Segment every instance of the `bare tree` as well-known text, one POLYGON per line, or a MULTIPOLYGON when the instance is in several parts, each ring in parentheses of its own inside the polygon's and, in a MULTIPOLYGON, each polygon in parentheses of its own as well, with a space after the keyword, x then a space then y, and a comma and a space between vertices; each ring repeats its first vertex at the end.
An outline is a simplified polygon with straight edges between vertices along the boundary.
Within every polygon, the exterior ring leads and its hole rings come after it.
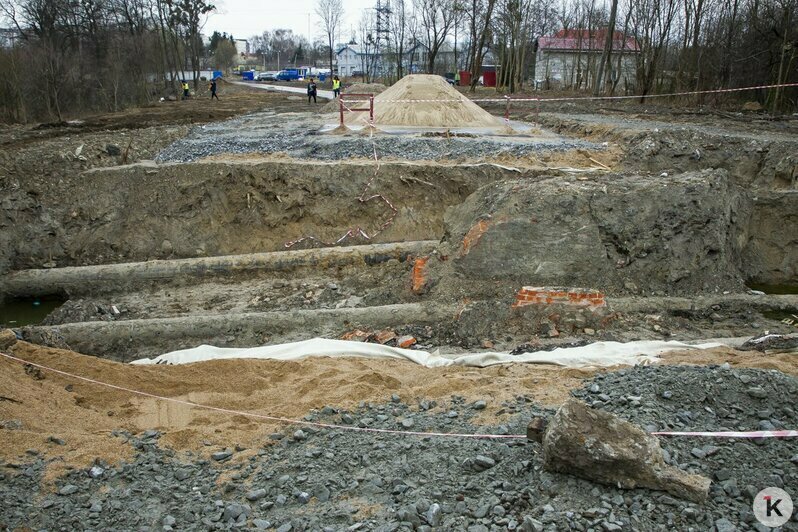
POLYGON ((360 38, 360 59, 363 82, 367 83, 371 81, 374 76, 378 74, 378 69, 381 63, 381 58, 379 54, 379 49, 376 32, 375 21, 373 15, 367 11, 363 11, 358 27, 360 38))
POLYGON ((227 73, 235 60, 237 53, 235 45, 227 39, 222 39, 217 45, 212 57, 212 63, 215 68, 224 72, 227 73))
POLYGON ((631 20, 633 31, 641 47, 637 62, 637 85, 638 93, 644 96, 651 93, 671 36, 672 27, 680 6, 680 0, 634 0, 631 20))
POLYGON ((435 63, 439 52, 450 32, 456 19, 455 0, 415 0, 416 11, 419 14, 424 44, 427 48, 427 71, 432 74, 435 70, 435 63))
POLYGON ((321 18, 329 48, 329 64, 331 75, 333 72, 333 65, 334 47, 344 11, 343 8, 342 0, 319 0, 316 9, 316 14, 321 18))
POLYGON ((401 79, 405 74, 405 56, 415 34, 415 16, 409 9, 405 0, 394 0, 391 4, 392 9, 389 21, 389 43, 394 61, 397 79, 401 79))
POLYGON ((192 70, 194 74, 194 88, 198 87, 199 80, 201 43, 200 32, 204 25, 205 15, 216 9, 214 5, 202 0, 166 0, 169 7, 173 26, 181 32, 188 49, 192 70))
POLYGON ((598 96, 601 89, 605 68, 605 66, 607 71, 611 70, 611 57, 613 45, 613 41, 615 36, 615 28, 618 4, 618 0, 612 0, 608 24, 606 30, 606 34, 603 52, 598 68, 593 91, 594 96, 598 96))
POLYGON ((491 29, 491 21, 497 0, 470 0, 470 9, 466 11, 466 16, 468 20, 470 39, 468 55, 468 65, 471 75, 470 92, 474 92, 480 76, 484 59, 487 52, 487 46, 491 29))

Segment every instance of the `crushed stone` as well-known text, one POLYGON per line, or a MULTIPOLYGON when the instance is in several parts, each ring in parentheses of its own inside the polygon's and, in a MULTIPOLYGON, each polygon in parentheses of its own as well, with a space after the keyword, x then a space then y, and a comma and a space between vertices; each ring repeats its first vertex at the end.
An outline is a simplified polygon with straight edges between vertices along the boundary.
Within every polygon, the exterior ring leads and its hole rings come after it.
MULTIPOLYGON (((117 467, 98 463, 105 473, 93 479, 86 469, 76 469, 57 481, 53 493, 41 489, 39 481, 45 461, 34 456, 5 465, 0 474, 0 521, 13 528, 22 524, 38 528, 73 526, 110 529, 152 527, 223 529, 248 526, 295 530, 407 530, 435 526, 448 530, 546 530, 709 529, 723 521, 723 526, 747 529, 755 524, 749 501, 763 486, 795 486, 798 472, 789 458, 798 454, 798 442, 791 440, 748 441, 662 438, 668 463, 714 478, 709 502, 701 506, 648 490, 620 490, 543 470, 538 445, 521 440, 492 441, 455 438, 428 438, 341 431, 303 427, 303 438, 263 438, 254 454, 219 463, 194 456, 180 456, 159 445, 159 433, 134 435, 118 430, 113 434, 136 450, 135 458, 117 467)), ((779 372, 725 367, 647 366, 598 375, 573 394, 639 424, 647 429, 684 428, 707 430, 754 428, 765 419, 775 426, 798 424, 793 398, 798 394, 798 381, 779 372), (752 398, 746 391, 755 385, 768 391, 768 399, 752 398), (607 399, 600 404, 590 388, 597 382, 607 399), (661 398, 666 388, 674 393, 671 399, 661 398)), ((423 400, 364 402, 349 410, 330 406, 307 413, 306 420, 340 424, 347 415, 357 427, 398 429, 402 419, 413 419, 417 430, 522 434, 531 415, 554 413, 537 405, 526 395, 500 402, 486 401, 488 412, 513 414, 506 421, 490 426, 475 425, 476 403, 455 395, 440 403, 423 400)), ((795 520, 782 530, 798 530, 795 520)), ((281 433, 299 432, 287 426, 281 433)))

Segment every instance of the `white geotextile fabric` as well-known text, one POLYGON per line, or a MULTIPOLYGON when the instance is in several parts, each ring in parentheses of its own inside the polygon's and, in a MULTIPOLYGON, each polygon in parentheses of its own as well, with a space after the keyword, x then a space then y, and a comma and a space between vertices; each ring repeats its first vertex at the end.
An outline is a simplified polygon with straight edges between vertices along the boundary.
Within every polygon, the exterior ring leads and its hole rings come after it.
POLYGON ((247 358, 254 359, 292 360, 313 356, 385 358, 404 359, 431 368, 455 365, 475 367, 485 367, 498 364, 515 363, 540 363, 571 367, 604 367, 618 365, 652 364, 658 362, 658 355, 667 351, 683 349, 705 349, 723 346, 719 342, 693 345, 672 341, 597 342, 581 347, 558 348, 551 351, 527 353, 516 355, 494 352, 485 352, 446 357, 425 351, 405 349, 370 343, 319 338, 304 341, 249 348, 222 348, 206 345, 167 353, 152 359, 135 360, 131 364, 183 364, 210 360, 247 358))

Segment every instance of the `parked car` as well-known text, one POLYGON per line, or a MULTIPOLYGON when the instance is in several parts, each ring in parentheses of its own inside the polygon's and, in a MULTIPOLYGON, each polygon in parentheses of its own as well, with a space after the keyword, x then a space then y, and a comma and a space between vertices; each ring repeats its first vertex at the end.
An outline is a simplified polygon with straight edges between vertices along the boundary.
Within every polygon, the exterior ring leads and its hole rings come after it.
POLYGON ((266 72, 262 72, 258 74, 257 79, 259 81, 276 81, 277 79, 278 71, 268 71, 266 72))

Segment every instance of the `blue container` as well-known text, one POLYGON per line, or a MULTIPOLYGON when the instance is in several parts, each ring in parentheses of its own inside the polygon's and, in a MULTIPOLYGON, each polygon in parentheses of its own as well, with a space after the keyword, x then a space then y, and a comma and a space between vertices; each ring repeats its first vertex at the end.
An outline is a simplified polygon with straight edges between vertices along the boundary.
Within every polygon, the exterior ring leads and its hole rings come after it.
POLYGON ((242 72, 242 79, 244 80, 248 80, 253 81, 254 79, 254 71, 246 71, 242 72))
POLYGON ((324 82, 326 79, 326 74, 319 74, 319 80, 320 82, 324 82))

